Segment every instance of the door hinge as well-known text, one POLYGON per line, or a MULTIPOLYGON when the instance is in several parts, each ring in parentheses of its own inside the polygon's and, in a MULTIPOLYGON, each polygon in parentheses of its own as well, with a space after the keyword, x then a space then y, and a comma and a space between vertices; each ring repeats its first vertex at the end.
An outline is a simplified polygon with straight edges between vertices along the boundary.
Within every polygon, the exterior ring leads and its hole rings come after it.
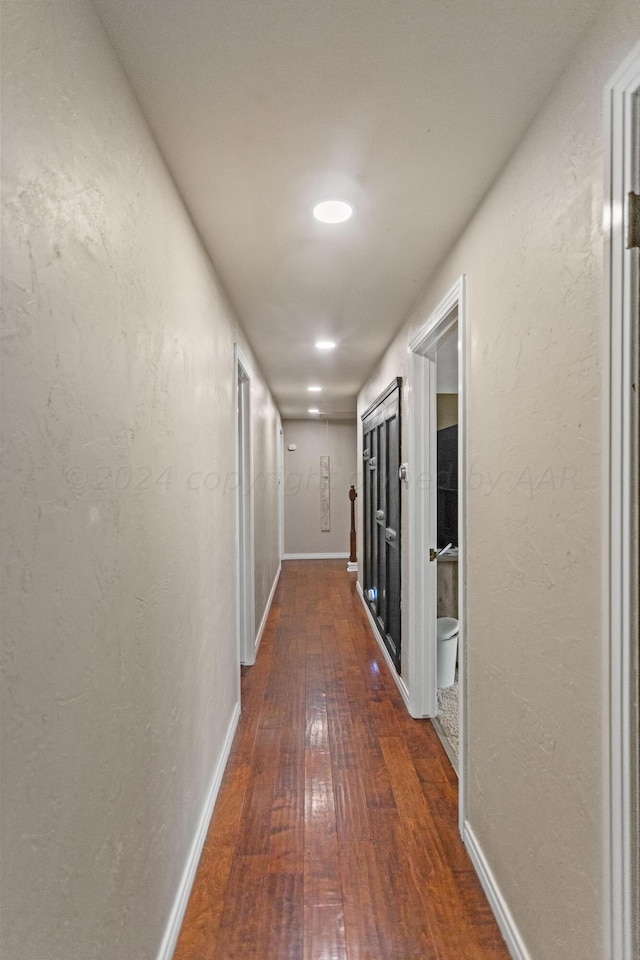
POLYGON ((636 248, 640 247, 640 195, 630 191, 628 195, 628 221, 627 240, 626 245, 628 249, 636 248))

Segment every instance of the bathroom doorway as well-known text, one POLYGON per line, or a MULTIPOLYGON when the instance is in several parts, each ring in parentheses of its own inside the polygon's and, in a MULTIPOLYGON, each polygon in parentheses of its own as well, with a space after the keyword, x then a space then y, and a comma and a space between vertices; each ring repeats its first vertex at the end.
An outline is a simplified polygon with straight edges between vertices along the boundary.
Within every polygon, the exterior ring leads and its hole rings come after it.
POLYGON ((443 340, 437 344, 435 352, 436 378, 436 468, 435 472, 436 494, 436 615, 437 707, 434 725, 454 768, 458 771, 459 741, 459 679, 458 660, 459 646, 458 491, 458 456, 459 438, 458 415, 458 329, 457 321, 443 340))
POLYGON ((465 747, 466 597, 466 504, 464 479, 466 475, 465 340, 465 276, 457 281, 410 343, 410 363, 411 403, 409 421, 410 470, 408 474, 409 524, 412 534, 409 546, 408 637, 408 678, 410 710, 413 716, 431 718, 458 773, 459 781, 459 823, 462 834, 466 813, 465 747), (448 627, 458 634, 453 662, 457 699, 457 757, 438 717, 443 711, 442 696, 438 697, 437 623, 439 613, 450 613, 448 627), (442 432, 438 438, 438 417, 442 432))

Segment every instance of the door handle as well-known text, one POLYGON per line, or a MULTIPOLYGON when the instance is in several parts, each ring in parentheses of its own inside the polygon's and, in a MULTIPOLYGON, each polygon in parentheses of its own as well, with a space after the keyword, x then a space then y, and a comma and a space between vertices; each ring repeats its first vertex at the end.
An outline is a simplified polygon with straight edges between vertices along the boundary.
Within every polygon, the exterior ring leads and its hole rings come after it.
POLYGON ((438 551, 432 548, 430 548, 429 555, 429 559, 430 561, 434 561, 436 560, 438 555, 438 551))
POLYGON ((380 522, 384 520, 385 516, 384 511, 380 510, 376 510, 376 520, 380 522))
POLYGON ((385 531, 385 540, 389 543, 393 543, 396 539, 396 531, 389 527, 387 527, 385 531))
POLYGON ((369 468, 372 470, 376 468, 376 459, 377 458, 373 457, 369 459, 369 468))

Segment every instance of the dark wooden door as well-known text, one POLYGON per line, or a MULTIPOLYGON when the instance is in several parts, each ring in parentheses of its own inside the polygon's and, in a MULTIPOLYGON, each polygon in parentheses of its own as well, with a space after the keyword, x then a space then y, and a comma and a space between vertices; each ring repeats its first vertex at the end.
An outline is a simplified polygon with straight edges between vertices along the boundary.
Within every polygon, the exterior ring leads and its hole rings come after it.
POLYGON ((381 636, 398 672, 401 670, 401 593, 400 478, 400 398, 401 378, 397 378, 368 409, 363 416, 364 526, 364 561, 363 582, 365 598, 381 636))

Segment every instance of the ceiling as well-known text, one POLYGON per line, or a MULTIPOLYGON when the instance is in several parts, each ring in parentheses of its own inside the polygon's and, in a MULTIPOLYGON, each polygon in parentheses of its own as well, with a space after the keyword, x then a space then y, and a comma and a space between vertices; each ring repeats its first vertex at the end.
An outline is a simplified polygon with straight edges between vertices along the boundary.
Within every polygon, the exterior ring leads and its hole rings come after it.
POLYGON ((233 0, 93 0, 284 417, 305 417, 310 406, 331 417, 354 417, 357 391, 416 301, 429 276, 450 247, 540 107, 600 2, 597 0, 233 0), (329 226, 313 220, 311 207, 326 196, 352 201, 356 214, 346 224, 329 226), (336 350, 321 354, 314 345, 317 338, 336 340, 336 350), (321 394, 306 393, 311 383, 323 386, 321 394))

